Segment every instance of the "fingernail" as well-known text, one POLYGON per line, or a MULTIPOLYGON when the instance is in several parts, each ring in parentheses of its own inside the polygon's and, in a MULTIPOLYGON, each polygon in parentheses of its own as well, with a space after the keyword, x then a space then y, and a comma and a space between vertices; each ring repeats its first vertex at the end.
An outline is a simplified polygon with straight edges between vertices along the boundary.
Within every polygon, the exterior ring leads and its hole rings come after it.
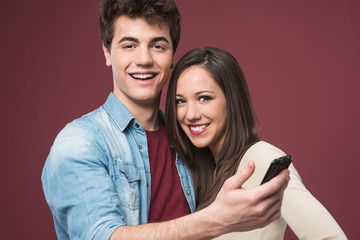
POLYGON ((250 169, 251 169, 251 165, 252 161, 250 160, 246 165, 247 168, 250 169))

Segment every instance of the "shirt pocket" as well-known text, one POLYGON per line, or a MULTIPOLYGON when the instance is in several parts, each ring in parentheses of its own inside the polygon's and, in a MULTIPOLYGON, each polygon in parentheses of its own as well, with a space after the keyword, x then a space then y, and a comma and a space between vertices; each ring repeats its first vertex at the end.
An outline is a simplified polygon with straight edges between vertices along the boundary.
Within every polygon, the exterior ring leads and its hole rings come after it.
POLYGON ((140 205, 140 176, 139 172, 136 167, 132 162, 125 162, 119 158, 115 158, 114 160, 115 189, 116 188, 119 200, 124 210, 134 210, 139 209, 140 205))

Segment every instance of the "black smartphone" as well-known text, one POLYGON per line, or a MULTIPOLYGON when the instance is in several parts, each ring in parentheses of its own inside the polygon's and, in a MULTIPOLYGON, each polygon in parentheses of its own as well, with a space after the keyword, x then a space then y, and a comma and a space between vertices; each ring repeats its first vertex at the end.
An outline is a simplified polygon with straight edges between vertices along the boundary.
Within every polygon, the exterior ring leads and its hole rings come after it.
POLYGON ((273 160, 270 165, 268 170, 265 175, 263 180, 262 180, 261 184, 265 183, 270 180, 282 171, 282 170, 287 169, 292 161, 292 156, 290 155, 286 155, 281 157, 280 157, 273 160))

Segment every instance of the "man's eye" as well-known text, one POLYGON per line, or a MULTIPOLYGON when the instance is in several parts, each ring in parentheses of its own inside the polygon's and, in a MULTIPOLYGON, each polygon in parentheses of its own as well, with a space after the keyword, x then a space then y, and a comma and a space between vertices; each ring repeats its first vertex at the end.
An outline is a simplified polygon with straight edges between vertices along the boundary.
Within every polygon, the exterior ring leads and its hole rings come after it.
POLYGON ((156 43, 153 47, 156 49, 160 49, 163 50, 166 48, 164 46, 157 44, 156 43))
POLYGON ((203 102, 211 100, 212 98, 208 96, 201 96, 199 99, 200 102, 203 102))
POLYGON ((130 49, 135 47, 132 45, 124 45, 123 48, 126 49, 130 49))

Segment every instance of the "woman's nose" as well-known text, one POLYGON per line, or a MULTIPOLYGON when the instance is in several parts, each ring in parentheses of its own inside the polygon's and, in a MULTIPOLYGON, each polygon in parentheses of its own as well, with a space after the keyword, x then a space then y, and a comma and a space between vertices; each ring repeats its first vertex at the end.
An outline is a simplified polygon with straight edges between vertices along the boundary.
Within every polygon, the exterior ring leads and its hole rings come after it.
POLYGON ((201 115, 198 108, 197 107, 196 103, 190 103, 192 102, 188 103, 188 105, 186 114, 186 118, 190 121, 194 121, 200 119, 201 115))

